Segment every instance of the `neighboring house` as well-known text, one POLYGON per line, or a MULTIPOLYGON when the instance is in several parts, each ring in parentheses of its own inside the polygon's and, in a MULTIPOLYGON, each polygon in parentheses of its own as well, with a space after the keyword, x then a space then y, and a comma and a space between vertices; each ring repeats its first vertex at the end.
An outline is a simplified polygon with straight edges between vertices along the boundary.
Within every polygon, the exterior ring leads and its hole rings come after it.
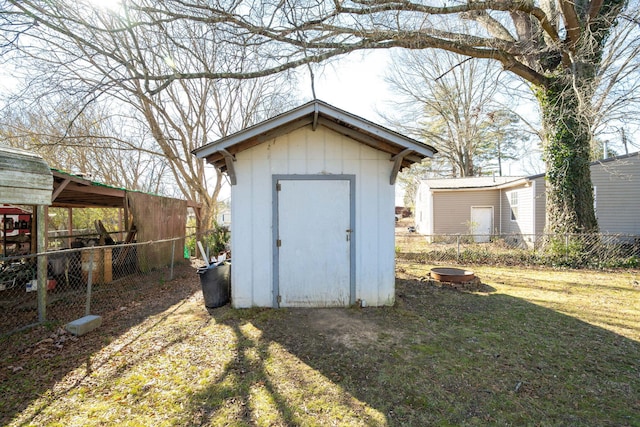
MULTIPOLYGON (((536 236, 545 232, 545 176, 541 174, 527 177, 482 177, 424 180, 420 183, 416 197, 415 219, 416 231, 424 235, 449 234, 474 234, 477 242, 489 241, 491 234, 507 234, 531 243, 536 236)), ((635 153, 598 161, 591 164, 591 172, 595 198, 594 203, 601 233, 640 234, 640 157, 635 153)))
POLYGON ((539 184, 540 179, 530 179, 526 177, 471 177, 467 178, 427 180, 421 182, 416 197, 415 217, 416 231, 424 235, 445 234, 473 234, 477 242, 488 242, 491 235, 507 233, 530 234, 541 232, 544 225, 544 186, 539 184), (542 216, 536 214, 542 206, 542 216))
POLYGON ((216 221, 219 226, 229 227, 231 223, 231 216, 230 199, 228 198, 224 200, 219 206, 218 211, 216 215, 216 221))
POLYGON ((320 101, 314 101, 195 150, 194 154, 228 174, 231 184, 231 245, 232 255, 231 298, 233 307, 347 306, 358 302, 372 306, 394 304, 395 292, 394 208, 396 176, 399 170, 434 154, 435 149, 320 101))

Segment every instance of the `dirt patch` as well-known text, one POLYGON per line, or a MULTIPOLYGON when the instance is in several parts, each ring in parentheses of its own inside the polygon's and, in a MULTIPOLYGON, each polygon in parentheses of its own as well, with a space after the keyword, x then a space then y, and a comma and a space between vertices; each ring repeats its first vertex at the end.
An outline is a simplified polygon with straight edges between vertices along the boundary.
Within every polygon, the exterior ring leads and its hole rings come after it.
POLYGON ((353 315, 353 311, 329 309, 299 309, 296 316, 310 332, 324 337, 329 340, 342 345, 348 348, 353 348, 375 342, 378 340, 380 329, 377 324, 366 319, 362 319, 353 315))

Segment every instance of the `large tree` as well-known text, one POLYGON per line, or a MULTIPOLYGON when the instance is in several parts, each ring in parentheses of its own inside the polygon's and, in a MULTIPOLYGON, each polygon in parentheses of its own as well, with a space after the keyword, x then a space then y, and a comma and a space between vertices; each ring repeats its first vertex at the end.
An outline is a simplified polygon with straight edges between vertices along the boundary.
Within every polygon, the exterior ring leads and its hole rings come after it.
POLYGON ((492 173, 502 174, 502 161, 512 159, 528 135, 518 130, 518 116, 510 110, 511 106, 504 105, 505 100, 500 91, 499 70, 495 63, 485 60, 469 61, 459 55, 440 51, 425 50, 421 51, 402 51, 392 55, 391 65, 385 76, 385 80, 397 95, 391 102, 393 112, 384 116, 395 127, 436 147, 439 154, 433 162, 441 165, 441 176, 452 177, 464 177, 492 173))
MULTIPOLYGON (((43 2, 24 6, 44 7, 41 15, 60 14, 57 18, 50 17, 44 26, 23 10, 2 7, 0 26, 4 40, 0 45, 4 50, 3 60, 15 70, 16 80, 23 83, 7 102, 12 105, 50 106, 51 110, 41 112, 53 116, 55 110, 64 110, 64 114, 57 114, 62 124, 45 135, 34 128, 27 137, 43 149, 54 144, 53 150, 71 150, 79 168, 87 164, 89 152, 100 152, 103 157, 111 153, 122 156, 120 162, 134 161, 135 152, 143 152, 147 159, 161 159, 175 192, 165 187, 163 193, 186 198, 200 204, 198 227, 205 230, 213 226, 223 179, 221 172, 211 169, 216 178, 210 180, 203 162, 191 154, 195 148, 286 109, 295 98, 290 80, 275 74, 253 79, 180 79, 160 90, 151 90, 148 82, 137 76, 139 63, 149 71, 197 67, 206 64, 209 69, 232 67, 239 72, 260 62, 250 44, 231 48, 218 40, 220 33, 190 20, 144 24, 140 11, 101 9, 88 2, 43 2), (120 138, 115 134, 87 132, 91 129, 83 125, 94 106, 107 104, 110 111, 102 120, 121 123, 120 138), (96 49, 111 53, 107 55, 96 54, 96 49), (80 36, 70 37, 65 28, 80 36), (144 139, 131 137, 144 133, 144 139), (126 57, 125 67, 118 61, 126 57)), ((19 128, 19 122, 5 122, 6 127, 19 128)), ((114 179, 113 173, 107 177, 108 168, 103 168, 102 177, 114 179)), ((121 186, 127 184, 125 177, 120 177, 121 186)), ((30 131, 23 125, 21 131, 30 131)))
POLYGON ((71 118, 65 112, 60 110, 61 104, 49 105, 40 96, 38 104, 25 105, 20 102, 9 102, 0 115, 0 142, 19 148, 26 149, 40 154, 50 167, 68 172, 89 175, 95 180, 105 184, 141 191, 174 196, 171 191, 173 181, 168 179, 168 167, 164 159, 153 154, 154 150, 152 140, 142 126, 132 126, 129 120, 120 120, 121 116, 114 116, 109 110, 109 105, 90 105, 85 107, 81 115, 71 118))
POLYGON ((541 108, 547 176, 547 224, 551 232, 597 231, 589 167, 593 128, 593 98, 607 40, 628 4, 628 0, 500 0, 457 2, 394 0, 263 1, 221 0, 210 2, 195 0, 169 0, 159 1, 125 0, 116 20, 104 22, 86 20, 86 9, 72 1, 4 0, 13 7, 6 8, 8 16, 12 33, 6 38, 12 42, 31 25, 41 26, 65 36, 80 49, 76 55, 103 59, 111 72, 118 72, 128 80, 137 80, 149 96, 160 93, 177 80, 209 78, 252 78, 271 74, 359 49, 402 47, 412 49, 439 48, 470 57, 491 59, 500 62, 504 69, 529 82, 534 89, 541 108), (186 22, 199 24, 200 31, 197 35, 211 40, 231 58, 240 47, 254 47, 257 54, 250 59, 266 58, 240 70, 232 62, 214 67, 207 56, 200 56, 184 64, 173 61, 164 66, 156 59, 190 51, 189 34, 177 35, 175 30, 186 22), (101 39, 136 32, 166 35, 160 44, 142 38, 125 50, 102 44, 101 39))

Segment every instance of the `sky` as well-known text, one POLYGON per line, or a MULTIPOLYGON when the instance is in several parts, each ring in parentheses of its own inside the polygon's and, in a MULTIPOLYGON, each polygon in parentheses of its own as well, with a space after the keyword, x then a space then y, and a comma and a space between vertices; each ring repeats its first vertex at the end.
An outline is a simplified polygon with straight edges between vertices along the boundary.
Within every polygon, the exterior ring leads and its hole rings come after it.
MULTIPOLYGON (((385 109, 384 101, 392 99, 392 95, 383 79, 385 70, 389 60, 389 52, 380 50, 364 52, 356 52, 322 66, 315 66, 314 70, 315 78, 315 90, 317 99, 321 100, 371 121, 379 122, 380 118, 377 112, 385 109)), ((305 101, 313 99, 308 68, 303 67, 299 70, 302 75, 300 91, 305 101)))

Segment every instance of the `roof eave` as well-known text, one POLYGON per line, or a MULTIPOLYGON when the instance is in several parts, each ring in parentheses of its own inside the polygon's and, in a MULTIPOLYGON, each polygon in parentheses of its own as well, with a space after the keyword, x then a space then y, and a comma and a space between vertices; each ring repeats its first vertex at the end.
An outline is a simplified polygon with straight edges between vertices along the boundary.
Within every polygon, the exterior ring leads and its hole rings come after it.
POLYGON ((367 143, 363 139, 377 140, 400 147, 399 152, 407 149, 411 149, 411 155, 404 156, 403 167, 428 157, 432 157, 437 151, 435 148, 419 142, 332 106, 321 101, 316 100, 238 132, 191 151, 196 157, 204 159, 220 168, 224 168, 225 164, 222 154, 226 150, 233 154, 278 136, 308 125, 314 128, 319 124, 327 125, 334 122, 329 127, 363 143, 367 143), (242 144, 246 145, 239 150, 231 149, 242 144), (362 134, 362 138, 358 138, 353 132, 362 134), (335 127, 340 127, 339 131, 335 127))

